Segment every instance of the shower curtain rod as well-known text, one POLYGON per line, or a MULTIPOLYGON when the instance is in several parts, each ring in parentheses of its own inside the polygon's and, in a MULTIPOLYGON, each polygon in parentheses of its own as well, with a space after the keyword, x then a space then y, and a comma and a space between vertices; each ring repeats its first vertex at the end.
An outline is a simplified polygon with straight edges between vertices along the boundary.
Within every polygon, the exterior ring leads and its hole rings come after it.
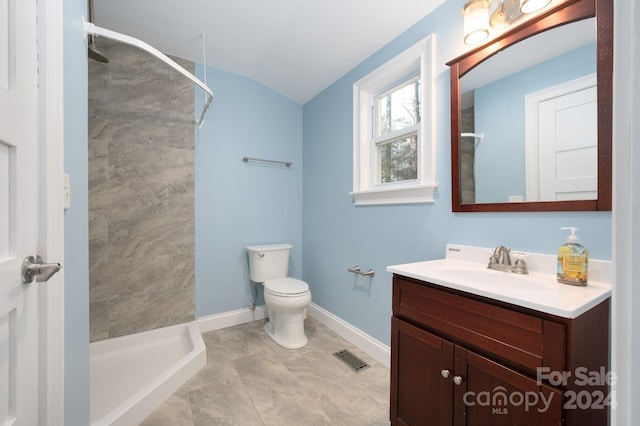
POLYGON ((100 27, 92 23, 84 20, 84 29, 85 39, 88 35, 101 36, 133 46, 145 51, 155 56, 173 68, 189 79, 198 86, 206 93, 207 98, 199 119, 195 122, 199 130, 202 126, 205 115, 213 99, 213 92, 209 87, 196 77, 170 58, 155 48, 145 42, 130 36, 100 27))

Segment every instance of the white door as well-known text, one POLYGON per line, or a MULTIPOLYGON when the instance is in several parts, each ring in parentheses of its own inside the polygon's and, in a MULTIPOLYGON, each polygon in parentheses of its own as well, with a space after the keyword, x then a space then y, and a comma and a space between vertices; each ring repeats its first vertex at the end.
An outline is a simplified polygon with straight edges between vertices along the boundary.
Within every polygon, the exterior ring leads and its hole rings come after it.
POLYGON ((39 421, 39 316, 39 283, 22 284, 21 268, 24 257, 36 255, 39 233, 38 210, 38 98, 36 0, 0 0, 0 425, 37 425, 39 421))
MULTIPOLYGON (((527 102, 534 102, 538 117, 529 124, 537 128, 532 132, 536 137, 533 142, 537 147, 537 153, 527 152, 527 197, 528 201, 539 200, 545 201, 554 200, 584 200, 597 198, 597 91, 595 74, 548 89, 527 98, 527 102), (529 156, 536 157, 538 161, 537 168, 529 160, 529 156)), ((532 149, 529 145, 532 141, 527 139, 528 150, 532 149)))

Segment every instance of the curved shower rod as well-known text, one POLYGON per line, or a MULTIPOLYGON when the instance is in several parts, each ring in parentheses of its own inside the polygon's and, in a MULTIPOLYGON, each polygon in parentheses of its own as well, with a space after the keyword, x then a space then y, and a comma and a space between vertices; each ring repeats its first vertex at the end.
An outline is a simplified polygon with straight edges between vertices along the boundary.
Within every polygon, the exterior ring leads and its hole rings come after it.
POLYGON ((155 48, 145 42, 130 36, 100 27, 92 23, 84 20, 84 31, 85 37, 88 35, 101 36, 133 46, 145 51, 155 56, 173 68, 189 79, 202 89, 207 94, 207 99, 199 118, 196 122, 197 127, 201 129, 205 115, 213 99, 213 92, 209 87, 196 77, 170 58, 155 48))

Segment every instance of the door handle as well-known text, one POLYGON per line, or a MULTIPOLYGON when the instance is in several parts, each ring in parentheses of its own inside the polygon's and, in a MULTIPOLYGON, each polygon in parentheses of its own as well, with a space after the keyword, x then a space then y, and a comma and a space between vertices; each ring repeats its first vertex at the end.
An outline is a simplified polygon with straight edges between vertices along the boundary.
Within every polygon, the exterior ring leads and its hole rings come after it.
POLYGON ((46 282, 63 267, 60 263, 44 263, 43 259, 38 255, 36 256, 29 256, 24 259, 22 265, 22 282, 26 284, 32 283, 35 277, 36 282, 46 282))

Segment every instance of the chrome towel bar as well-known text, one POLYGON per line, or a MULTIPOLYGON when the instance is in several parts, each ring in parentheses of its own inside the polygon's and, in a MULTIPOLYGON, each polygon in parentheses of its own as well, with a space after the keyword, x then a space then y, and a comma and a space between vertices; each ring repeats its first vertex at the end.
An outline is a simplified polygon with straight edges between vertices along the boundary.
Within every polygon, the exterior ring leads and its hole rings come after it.
POLYGON ((369 276, 373 277, 375 275, 375 271, 371 269, 365 272, 361 271, 361 270, 360 266, 357 265, 354 267, 346 269, 350 272, 365 276, 369 276))
POLYGON ((257 161, 261 162, 274 163, 281 164, 287 167, 287 168, 294 164, 291 162, 282 161, 274 160, 263 159, 248 157, 244 157, 243 156, 242 161, 246 163, 250 161, 257 161))

